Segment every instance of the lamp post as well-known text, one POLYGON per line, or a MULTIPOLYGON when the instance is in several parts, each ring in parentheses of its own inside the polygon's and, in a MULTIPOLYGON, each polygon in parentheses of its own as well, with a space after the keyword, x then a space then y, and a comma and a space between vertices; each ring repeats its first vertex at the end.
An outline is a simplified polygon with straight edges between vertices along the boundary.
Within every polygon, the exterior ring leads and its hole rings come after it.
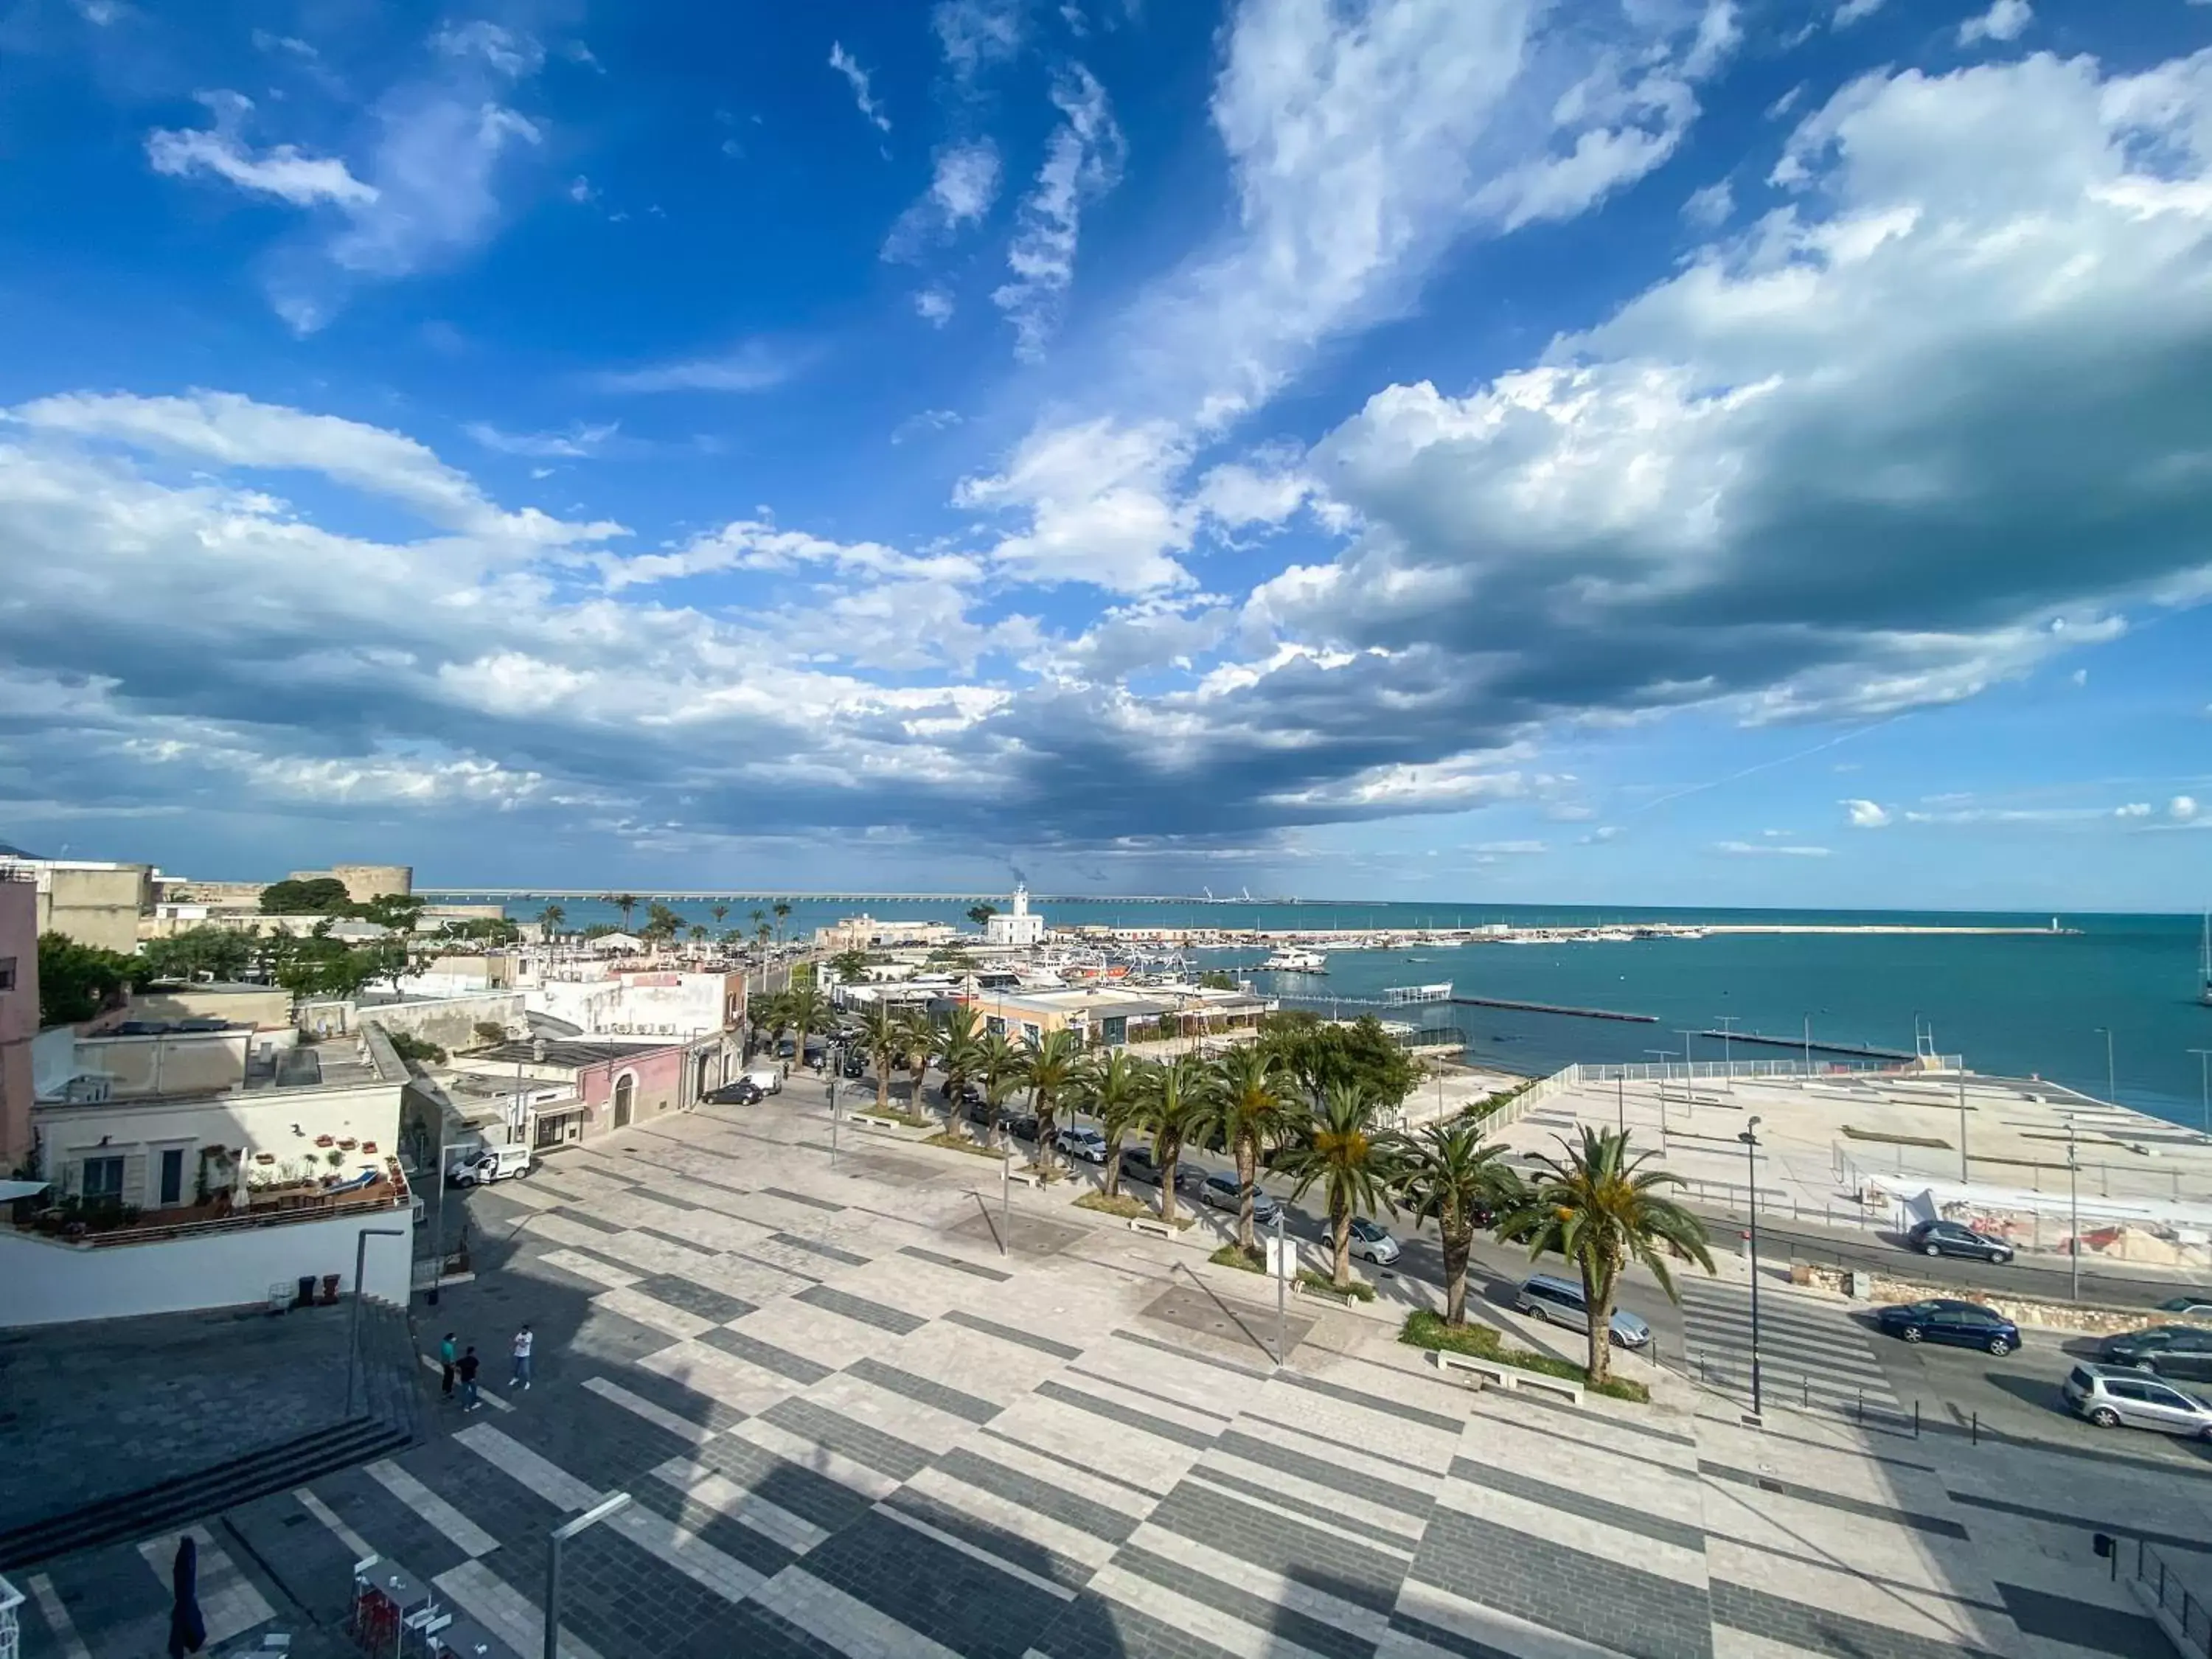
MULTIPOLYGON (((829 1105, 830 1122, 830 1163, 833 1169, 836 1164, 839 1117, 838 1106, 839 1077, 833 1075, 829 1084, 829 1105)), ((842 1073, 842 1063, 838 1069, 842 1073)))
POLYGON ((1753 1415, 1763 1416, 1763 1398, 1760 1354, 1760 1305, 1759 1276, 1756 1154, 1759 1144, 1755 1133, 1762 1119, 1753 1115, 1738 1138, 1746 1146, 1749 1187, 1749 1237, 1751 1275, 1751 1377, 1753 1415))
POLYGON ((2069 1178, 2069 1232, 2068 1243, 2069 1261, 2070 1299, 2079 1301, 2078 1188, 2076 1149, 2076 1126, 2069 1115, 2067 1127, 2068 1144, 2068 1165, 2069 1178))
POLYGON ((564 1542, 627 1507, 633 1501, 627 1492, 616 1492, 549 1534, 546 1592, 543 1634, 543 1659, 559 1659, 559 1624, 562 1547, 564 1542))
POLYGON ((1958 1108, 1960 1115, 1960 1178, 1962 1186, 1968 1183, 1967 1110, 1965 1064, 1961 1055, 1958 1082, 1958 1108))
POLYGON ((2193 1048, 2188 1051, 2200 1057, 2200 1075, 2203 1116, 2203 1132, 2208 1137, 2212 1137, 2212 1048, 2193 1048))
POLYGON ((1277 1280, 1277 1312, 1275 1352, 1275 1363, 1279 1367, 1285 1364, 1285 1302, 1289 1263, 1285 1248, 1285 1218, 1287 1205, 1278 1203, 1273 1224, 1276 1248, 1274 1265, 1277 1280))
POLYGON ((1692 1040, 1697 1034, 1694 1030, 1677 1029, 1674 1033, 1684 1038, 1685 1079, 1685 1101, 1686 1111, 1693 1121, 1694 1065, 1692 1056, 1692 1040))
POLYGON ((1806 1074, 1809 1077, 1813 1073, 1812 1047, 1810 1034, 1810 1012, 1807 1012, 1802 1016, 1803 1035, 1803 1060, 1806 1074))
POLYGON ((1732 1035, 1731 1028, 1738 1016, 1718 1017, 1723 1044, 1724 1076, 1732 1085, 1732 1051, 1730 1042, 1732 1035))
POLYGON ((2113 1034, 2110 1027, 2097 1027, 2094 1031, 2105 1036, 2107 1058, 2107 1103, 2118 1105, 2114 1060, 2113 1034))
POLYGON ((356 1238, 356 1268, 353 1288, 353 1302, 349 1317, 345 1418, 353 1417, 359 1353, 359 1330, 363 1289, 367 1240, 372 1237, 388 1237, 406 1239, 409 1233, 396 1228, 362 1228, 356 1238))

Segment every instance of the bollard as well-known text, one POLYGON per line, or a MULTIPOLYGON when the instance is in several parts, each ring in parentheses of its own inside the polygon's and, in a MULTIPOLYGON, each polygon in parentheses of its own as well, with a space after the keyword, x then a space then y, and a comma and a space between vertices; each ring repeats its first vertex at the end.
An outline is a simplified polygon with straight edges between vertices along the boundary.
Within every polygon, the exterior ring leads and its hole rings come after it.
POLYGON ((1801 1375, 1801 1382, 1802 1386, 1801 1405, 1809 1409, 1809 1374, 1801 1375))
POLYGON ((1913 1411, 1913 1425, 1914 1439, 1918 1440, 1921 1433, 1921 1418, 1920 1403, 1916 1397, 1913 1411))
POLYGON ((1970 1445, 1978 1446, 1978 1413, 1977 1409, 1972 1413, 1970 1421, 1970 1445))
POLYGON ((1857 1422, 1863 1426, 1864 1419, 1863 1395, 1863 1389, 1862 1387, 1856 1390, 1856 1414, 1857 1422))

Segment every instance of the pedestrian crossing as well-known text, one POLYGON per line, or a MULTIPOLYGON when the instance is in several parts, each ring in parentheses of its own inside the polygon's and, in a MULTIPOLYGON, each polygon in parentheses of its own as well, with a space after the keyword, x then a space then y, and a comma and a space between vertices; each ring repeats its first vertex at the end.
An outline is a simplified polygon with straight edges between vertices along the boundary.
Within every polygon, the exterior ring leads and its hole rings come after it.
MULTIPOLYGON (((1838 1307, 1761 1285, 1758 1342, 1764 1403, 1853 1410, 1899 1411, 1902 1407, 1873 1346, 1873 1337, 1838 1307)), ((1751 1391, 1752 1321, 1749 1286, 1684 1280, 1680 1284, 1689 1371, 1698 1382, 1748 1403, 1751 1391)))

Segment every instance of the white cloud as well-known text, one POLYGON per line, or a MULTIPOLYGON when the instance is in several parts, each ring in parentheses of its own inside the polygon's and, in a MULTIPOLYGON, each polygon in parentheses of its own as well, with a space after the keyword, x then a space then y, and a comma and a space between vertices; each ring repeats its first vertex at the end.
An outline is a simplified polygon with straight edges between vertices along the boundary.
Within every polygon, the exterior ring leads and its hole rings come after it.
POLYGON ((586 459, 599 454, 619 431, 617 422, 589 425, 579 422, 564 432, 511 433, 485 422, 470 422, 463 429, 480 446, 504 454, 536 459, 586 459))
POLYGON ((842 544, 800 531, 784 530, 767 520, 739 520, 696 538, 675 552, 600 560, 605 586, 611 592, 637 585, 730 570, 794 571, 817 564, 844 573, 915 582, 957 585, 975 581, 981 573, 975 560, 957 554, 914 556, 876 542, 842 544))
POLYGON ((681 359, 628 370, 604 371, 592 376, 592 383, 602 391, 622 393, 649 393, 690 391, 750 393, 771 390, 788 381, 799 368, 798 357, 761 341, 747 341, 727 351, 702 357, 681 359))
POLYGON ((1890 825, 1893 817, 1888 810, 1874 801, 1863 799, 1849 799, 1841 803, 1845 808, 1851 828, 1876 829, 1890 825))
POLYGON ((1543 841, 1525 839, 1485 842, 1475 845, 1470 850, 1480 854, 1497 855, 1539 855, 1549 852, 1548 845, 1543 841))
POLYGON ((1025 0, 941 0, 932 11, 932 22, 950 73, 961 83, 971 82, 982 68, 1008 60, 1018 52, 1025 34, 1025 0))
POLYGON ((214 114, 216 125, 209 130, 156 130, 146 138, 147 157, 156 173, 180 178, 199 172, 214 175, 250 192, 270 196, 300 208, 323 203, 369 204, 378 200, 378 190, 354 176, 342 159, 311 157, 291 144, 276 144, 256 154, 243 143, 239 131, 252 108, 251 100, 233 91, 203 94, 202 100, 214 114))
POLYGON ((1811 858, 1824 858, 1831 856, 1831 849, 1825 847, 1762 842, 1756 842, 1732 840, 1715 843, 1715 849, 1728 854, 1741 856, 1759 856, 1771 855, 1811 858))
POLYGON ((997 198, 1000 179, 1000 159, 995 144, 988 138, 945 146, 936 154, 930 188, 902 214, 886 237, 880 256, 888 261, 917 258, 933 244, 954 235, 964 226, 983 221, 997 198))
POLYGON ((1692 225, 1706 231, 1715 230, 1730 217, 1735 209, 1732 190, 1729 180, 1722 179, 1693 192, 1685 202, 1681 210, 1683 218, 1692 225))
POLYGON ((934 327, 942 328, 950 321, 956 310, 956 303, 951 293, 939 286, 917 290, 913 297, 916 314, 934 327))
POLYGON ((828 62, 830 66, 845 78, 852 91, 859 112, 881 131, 889 132, 892 123, 883 112, 872 95, 870 74, 843 50, 842 43, 834 41, 828 62))
POLYGON ((2188 823, 2197 819, 2200 810, 2199 802, 2187 794, 2175 795, 2167 805, 2167 815, 2176 823, 2188 823))
POLYGON ((586 176, 578 175, 572 180, 568 191, 569 199, 580 204, 589 204, 597 198, 599 193, 586 176))
POLYGON ((2147 818, 2153 810, 2148 803, 2128 803, 2115 808, 2112 816, 2125 820, 2147 818))
POLYGON ((1189 546, 1194 514, 1169 499, 1168 483, 1186 461, 1173 430, 1160 425, 1127 428, 1103 420, 1079 427, 1053 428, 1030 436, 1016 451, 1001 473, 963 478, 954 498, 960 507, 1026 511, 1030 527, 1001 540, 994 550, 994 562, 1018 579, 1044 582, 1085 581, 1116 592, 1133 593, 1188 586, 1191 578, 1171 555, 1189 546))
POLYGON ((901 422, 891 432, 890 442, 897 446, 914 438, 962 424, 963 417, 956 410, 945 409, 925 409, 901 422))
POLYGON ((2027 0, 1993 0, 1988 10, 1960 24, 1957 33, 1958 44, 1964 48, 1986 41, 2008 42, 2020 37, 2033 20, 2033 10, 2027 0))
POLYGON ((1023 200, 1006 261, 1013 279, 994 291, 992 297, 1015 327, 1018 356, 1037 358, 1057 323, 1063 296, 1073 283, 1083 206, 1118 184, 1125 156, 1124 142, 1103 89, 1086 68, 1078 63, 1054 82, 1050 99, 1064 118, 1048 143, 1046 158, 1030 193, 1023 200))
POLYGON ((1885 0, 1840 0, 1832 15, 1832 26, 1838 29, 1845 28, 1878 12, 1885 3, 1885 0))

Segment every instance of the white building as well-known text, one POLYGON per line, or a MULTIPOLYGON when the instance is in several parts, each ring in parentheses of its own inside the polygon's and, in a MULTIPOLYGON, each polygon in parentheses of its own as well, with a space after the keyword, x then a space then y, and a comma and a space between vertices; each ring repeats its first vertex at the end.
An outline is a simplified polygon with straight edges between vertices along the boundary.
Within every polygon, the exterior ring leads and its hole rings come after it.
POLYGON ((1018 884, 1012 896, 1012 910, 988 916, 985 925, 985 939, 988 945, 1011 946, 1030 946, 1042 943, 1045 927, 1043 917, 1030 912, 1025 885, 1018 884))
POLYGON ((745 982, 743 972, 696 972, 671 969, 628 970, 562 964, 533 983, 526 975, 521 985, 527 1009, 573 1024, 582 1035, 700 1037, 742 1026, 745 1005, 745 982))

